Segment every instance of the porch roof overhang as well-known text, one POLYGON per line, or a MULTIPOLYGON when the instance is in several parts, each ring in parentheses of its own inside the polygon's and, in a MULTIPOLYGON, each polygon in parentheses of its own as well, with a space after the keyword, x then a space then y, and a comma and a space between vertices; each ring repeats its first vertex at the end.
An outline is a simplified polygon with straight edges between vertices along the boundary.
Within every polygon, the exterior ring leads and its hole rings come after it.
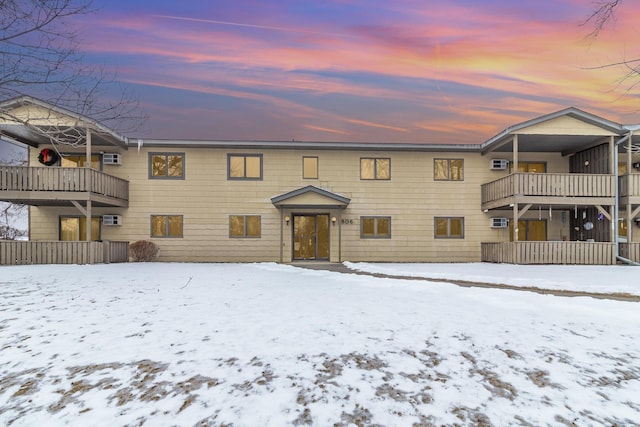
POLYGON ((481 153, 484 155, 491 152, 513 152, 514 135, 518 135, 518 152, 560 152, 564 155, 569 155, 602 144, 608 143, 611 137, 621 137, 627 133, 623 126, 619 124, 573 107, 572 107, 514 125, 508 128, 481 144, 481 153), (578 125, 574 127, 552 126, 544 126, 561 120, 567 120, 562 124, 566 125, 570 121, 578 125))
POLYGON ((310 185, 270 198, 273 205, 280 209, 284 208, 293 209, 311 208, 334 209, 345 209, 349 204, 351 199, 324 189, 310 185))
POLYGON ((86 141, 86 129, 91 129, 91 146, 116 146, 123 149, 128 149, 128 139, 91 118, 29 96, 21 96, 0 103, 0 134, 16 141, 36 148, 41 145, 51 144, 52 140, 61 137, 68 136, 79 141, 79 145, 84 145, 86 141), (47 113, 41 117, 14 117, 11 112, 26 107, 32 107, 37 111, 47 113), (58 120, 60 124, 53 122, 58 120))

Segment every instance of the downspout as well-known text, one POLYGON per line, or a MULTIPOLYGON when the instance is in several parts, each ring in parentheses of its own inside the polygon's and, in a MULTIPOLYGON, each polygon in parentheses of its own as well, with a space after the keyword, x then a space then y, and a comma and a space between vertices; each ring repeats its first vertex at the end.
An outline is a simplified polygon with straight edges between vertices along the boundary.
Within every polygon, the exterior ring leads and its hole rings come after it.
POLYGON ((640 130, 640 125, 629 125, 622 128, 629 131, 629 133, 615 143, 615 153, 616 157, 614 160, 614 186, 615 202, 613 219, 613 224, 615 240, 615 259, 629 265, 640 266, 640 263, 631 260, 620 256, 619 249, 619 228, 618 224, 619 218, 619 181, 618 172, 619 174, 618 165, 618 146, 628 139, 631 140, 635 130, 640 130))

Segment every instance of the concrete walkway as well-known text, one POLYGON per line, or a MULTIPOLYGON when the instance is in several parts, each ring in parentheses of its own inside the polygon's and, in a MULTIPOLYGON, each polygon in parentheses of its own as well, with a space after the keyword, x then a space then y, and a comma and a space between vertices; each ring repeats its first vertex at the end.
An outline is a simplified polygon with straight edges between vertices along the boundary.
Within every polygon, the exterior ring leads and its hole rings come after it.
POLYGON ((295 262, 290 264, 295 267, 317 270, 321 270, 349 274, 355 274, 381 278, 433 282, 441 282, 448 283, 463 287, 473 287, 499 289, 534 292, 540 294, 564 297, 590 297, 598 299, 602 299, 635 302, 640 302, 640 296, 623 293, 609 293, 611 294, 576 291, 543 289, 534 287, 522 287, 505 284, 500 284, 436 278, 430 278, 411 276, 403 276, 364 272, 350 269, 340 263, 320 262, 295 262))

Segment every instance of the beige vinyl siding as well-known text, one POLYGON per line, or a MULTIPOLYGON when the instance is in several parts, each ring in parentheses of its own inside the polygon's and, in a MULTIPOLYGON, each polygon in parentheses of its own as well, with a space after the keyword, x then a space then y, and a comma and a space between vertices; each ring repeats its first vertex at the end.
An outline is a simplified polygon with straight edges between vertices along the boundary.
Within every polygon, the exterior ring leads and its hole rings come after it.
MULTIPOLYGON (((481 212, 480 185, 506 175, 509 171, 490 171, 490 158, 511 158, 511 153, 493 153, 484 157, 477 153, 439 152, 403 152, 364 150, 260 150, 177 147, 173 149, 144 148, 121 151, 123 165, 103 167, 104 172, 129 180, 129 208, 93 208, 93 215, 118 214, 123 216, 122 226, 102 226, 103 240, 151 240, 160 246, 159 261, 221 262, 292 261, 292 226, 284 223, 283 216, 306 213, 328 214, 337 218, 336 225, 330 225, 330 261, 475 262, 480 261, 480 242, 509 241, 508 230, 489 228, 489 217, 502 215, 499 211, 481 212), (310 184, 352 199, 347 209, 276 209, 269 199, 310 184), (148 152, 184 153, 186 166, 185 180, 155 180, 148 177, 148 152), (263 155, 263 180, 228 180, 227 154, 238 152, 263 155), (150 238, 150 215, 182 215, 184 219, 183 238, 150 238), (229 237, 229 215, 257 215, 261 217, 261 238, 241 239, 229 237), (391 239, 362 239, 360 235, 360 217, 387 216, 391 218, 391 239), (360 158, 391 158, 391 180, 360 180, 360 158), (435 158, 464 159, 464 181, 435 181, 433 171, 435 158), (434 217, 464 217, 464 239, 434 239, 434 217), (303 178, 301 168, 302 156, 317 156, 321 169, 319 179, 312 182, 303 178)), ((36 240, 57 240, 58 215, 78 215, 76 208, 34 207, 31 211, 31 239, 36 240)), ((521 161, 546 161, 548 172, 568 172, 568 159, 556 153, 519 153, 521 161)), ((568 221, 562 225, 559 211, 555 211, 548 225, 548 240, 559 240, 568 233, 568 221)), ((527 212, 524 218, 537 218, 537 212, 527 212)), ((32 161, 39 151, 31 150, 32 165, 38 165, 32 161)), ((510 217, 512 212, 504 212, 504 216, 510 217)))
POLYGON ((550 120, 518 130, 516 133, 521 134, 555 135, 601 135, 605 136, 614 134, 600 127, 593 125, 591 125, 581 120, 567 116, 563 116, 550 120))

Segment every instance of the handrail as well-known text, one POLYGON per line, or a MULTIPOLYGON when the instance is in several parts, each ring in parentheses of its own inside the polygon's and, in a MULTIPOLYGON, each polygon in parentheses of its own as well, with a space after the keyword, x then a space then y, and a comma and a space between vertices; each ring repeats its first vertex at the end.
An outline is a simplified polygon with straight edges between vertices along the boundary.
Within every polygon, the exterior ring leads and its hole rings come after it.
POLYGON ((0 191, 53 191, 76 192, 90 192, 124 200, 128 200, 129 194, 129 184, 126 180, 89 168, 41 167, 15 166, 0 166, 0 191))
POLYGON ((514 196, 543 196, 566 197, 614 197, 615 191, 615 176, 608 174, 586 174, 564 173, 514 173, 494 181, 481 185, 482 203, 488 202, 514 196))

